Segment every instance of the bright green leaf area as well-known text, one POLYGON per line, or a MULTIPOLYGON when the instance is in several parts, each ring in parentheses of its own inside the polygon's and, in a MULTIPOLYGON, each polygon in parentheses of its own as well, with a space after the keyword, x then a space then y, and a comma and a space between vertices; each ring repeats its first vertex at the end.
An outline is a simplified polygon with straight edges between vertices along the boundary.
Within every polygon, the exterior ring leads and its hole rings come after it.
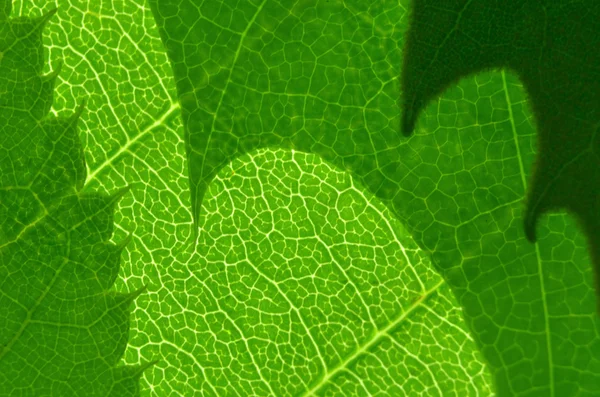
POLYGON ((192 313, 177 316, 190 328, 174 334, 175 340, 205 358, 198 365, 215 363, 206 369, 201 389, 207 394, 214 387, 215 395, 365 395, 370 394, 399 395, 412 393, 435 396, 450 395, 489 395, 490 379, 462 320, 462 314, 448 287, 433 270, 427 255, 417 247, 410 237, 384 206, 353 183, 348 174, 332 168, 313 155, 280 150, 262 152, 233 161, 231 171, 225 168, 209 189, 201 219, 202 228, 196 256, 189 262, 187 292, 195 297, 186 306, 192 313))
POLYGON ((166 0, 156 23, 149 6, 133 1, 103 2, 70 0, 53 5, 44 0, 15 2, 13 15, 37 15, 58 5, 59 10, 43 31, 50 64, 65 62, 56 85, 52 112, 72 112, 84 97, 88 104, 78 123, 88 169, 84 191, 111 193, 134 182, 136 186, 120 200, 115 216, 115 243, 133 233, 123 253, 116 291, 132 292, 147 284, 148 291, 136 298, 124 363, 137 365, 161 359, 141 376, 141 394, 151 396, 341 395, 506 396, 597 396, 600 379, 600 324, 595 314, 592 275, 584 239, 573 220, 562 213, 541 219, 537 245, 528 244, 522 231, 522 202, 535 150, 535 133, 521 84, 512 73, 497 71, 466 78, 425 110, 412 139, 401 138, 398 105, 402 38, 409 2, 320 1, 310 2, 194 1, 195 9, 179 10, 166 0), (193 216, 189 184, 199 182, 205 183, 198 217, 198 244, 191 244, 193 216), (178 44, 192 58, 176 63, 178 44))

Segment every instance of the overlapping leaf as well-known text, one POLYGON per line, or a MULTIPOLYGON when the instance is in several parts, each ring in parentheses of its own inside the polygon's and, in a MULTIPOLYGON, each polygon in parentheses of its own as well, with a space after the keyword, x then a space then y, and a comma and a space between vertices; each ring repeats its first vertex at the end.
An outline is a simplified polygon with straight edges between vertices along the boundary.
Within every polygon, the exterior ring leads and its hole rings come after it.
MULTIPOLYGON (((89 186, 104 188, 138 180, 145 188, 134 191, 135 199, 124 204, 116 217, 125 229, 136 227, 132 242, 126 249, 132 265, 123 272, 128 282, 147 281, 152 292, 137 300, 136 325, 126 360, 132 363, 160 352, 162 362, 145 376, 145 391, 152 395, 186 395, 269 394, 269 387, 279 393, 333 393, 338 386, 351 393, 364 390, 354 374, 358 374, 369 389, 393 393, 412 390, 436 394, 445 389, 472 394, 488 394, 489 379, 460 319, 460 313, 446 286, 436 287, 441 280, 427 265, 427 258, 404 233, 394 237, 392 231, 403 232, 397 223, 388 226, 386 219, 378 219, 381 206, 372 207, 375 199, 363 199, 360 190, 348 187, 350 178, 313 157, 290 159, 288 153, 277 153, 277 163, 272 163, 272 154, 259 154, 242 170, 235 169, 235 178, 223 173, 219 180, 228 181, 225 193, 217 184, 214 201, 207 197, 204 243, 197 248, 182 244, 189 228, 187 209, 180 207, 190 197, 181 189, 187 178, 179 170, 179 154, 176 150, 178 119, 169 118, 177 104, 164 103, 171 83, 161 67, 167 63, 154 49, 152 23, 134 3, 119 3, 114 10, 105 4, 71 1, 73 7, 59 15, 62 24, 52 27, 48 40, 54 53, 64 56, 74 81, 65 81, 59 89, 61 100, 71 104, 71 93, 84 91, 99 108, 81 119, 92 132, 83 137, 96 143, 91 154, 89 186), (302 260, 295 260, 291 249, 298 237, 294 229, 278 222, 269 224, 263 207, 221 204, 232 189, 252 198, 251 186, 261 185, 266 193, 277 195, 267 203, 275 210, 279 205, 279 198, 294 178, 305 190, 304 180, 320 183, 327 180, 333 188, 321 185, 318 200, 306 197, 311 207, 305 215, 337 230, 321 231, 302 228, 303 242, 312 244, 313 252, 301 251, 302 260), (279 253, 283 240, 269 252, 267 241, 240 266, 224 266, 233 258, 221 254, 230 250, 230 240, 219 234, 257 212, 261 212, 261 225, 284 237, 289 248, 279 253), (309 278, 297 282, 310 293, 302 303, 292 294, 276 294, 261 278, 247 301, 245 284, 227 282, 256 276, 256 271, 270 272, 260 264, 269 256, 281 266, 295 272, 315 270, 320 296, 309 278), (323 209, 330 208, 332 216, 352 203, 330 201, 337 196, 360 199, 356 206, 369 202, 371 219, 341 225, 323 219, 323 209), (341 265, 366 277, 370 291, 363 287, 347 301, 353 305, 342 312, 329 310, 328 301, 340 307, 342 298, 348 298, 352 290, 337 290, 344 276, 341 265), (353 241, 342 232, 346 227, 349 235, 364 227, 370 222, 364 236, 378 238, 375 245, 358 250, 350 243, 326 245, 314 240, 353 241), (287 175, 285 183, 256 177, 253 163, 280 176, 287 175), (311 335, 328 341, 319 356, 307 336, 304 325, 309 327, 311 335), (272 312, 289 306, 288 298, 305 317, 303 324, 292 309, 289 313, 272 312), (411 353, 400 362, 392 362, 401 350, 411 353), (305 356, 289 354, 289 348, 314 353, 305 356), (395 375, 396 370, 413 377, 408 383, 395 375), (350 264, 336 256, 347 248, 350 264), (341 335, 357 334, 355 338, 341 338, 333 332, 342 327, 341 335), (381 333, 368 334, 375 329, 368 316, 372 316, 381 333), (368 312, 356 302, 374 303, 368 312), (75 58, 76 54, 87 54, 83 63, 75 58), (261 349, 265 342, 270 342, 266 356, 261 349), (329 263, 323 260, 329 253, 336 254, 329 263), (68 26, 69 36, 57 34, 68 26), (85 29, 72 22, 85 21, 85 29), (413 265, 419 269, 416 275, 410 270, 413 265), (329 373, 320 365, 328 362, 329 373), (143 30, 134 22, 145 22, 143 30), (239 216, 227 217, 230 210, 239 216), (260 293, 265 299, 254 299, 260 293)), ((263 237, 263 228, 242 234, 244 241, 235 240, 234 255, 263 237)), ((285 289, 295 282, 275 275, 276 284, 285 289)), ((292 224, 301 226, 307 218, 294 216, 292 224)))
POLYGON ((174 334, 174 342, 183 351, 193 352, 198 380, 186 386, 187 393, 210 396, 257 395, 274 396, 401 395, 414 393, 433 396, 458 395, 491 395, 490 378, 462 320, 462 314, 448 287, 433 270, 428 258, 382 204, 354 184, 349 175, 333 168, 315 156, 296 152, 267 150, 235 161, 221 172, 208 191, 200 219, 202 227, 195 255, 173 282, 180 285, 185 280, 186 291, 178 291, 176 297, 186 310, 178 310, 173 297, 166 302, 174 308, 173 323, 182 325, 174 334))
POLYGON ((527 1, 465 0, 444 3, 442 7, 438 0, 415 0, 412 9, 411 28, 408 33, 402 78, 402 88, 404 97, 402 123, 403 133, 408 136, 413 132, 418 116, 428 104, 461 78, 491 68, 508 68, 518 75, 526 90, 535 119, 538 137, 538 155, 527 194, 527 205, 523 219, 526 236, 531 243, 536 241, 536 225, 541 216, 551 211, 565 209, 576 216, 587 236, 588 244, 596 270, 597 309, 600 314, 600 53, 600 2, 593 0, 578 1, 562 0, 527 1))
POLYGON ((5 0, 0 2, 0 396, 117 396, 138 395, 138 378, 146 366, 117 366, 128 342, 130 303, 141 291, 131 294, 119 294, 109 291, 117 275, 121 253, 127 240, 118 246, 107 242, 112 233, 114 205, 127 189, 118 192, 109 197, 80 193, 86 174, 83 152, 77 132, 77 123, 83 107, 70 117, 62 118, 46 117, 52 104, 54 83, 60 67, 47 76, 40 76, 44 63, 41 31, 54 11, 40 18, 9 18, 11 3, 5 0))
MULTIPOLYGON (((392 209, 421 247, 431 252, 437 269, 441 272, 465 310, 465 319, 491 369, 499 395, 596 396, 600 370, 600 324, 594 312, 592 272, 582 236, 571 218, 559 213, 542 220, 537 246, 528 243, 520 225, 524 222, 521 207, 536 150, 535 135, 523 88, 516 76, 506 71, 487 72, 458 82, 458 86, 426 109, 417 134, 408 141, 400 138, 397 77, 402 63, 402 44, 409 2, 311 1, 276 2, 271 0, 239 2, 181 0, 176 2, 150 1, 174 71, 183 114, 194 220, 198 222, 202 199, 214 175, 234 158, 259 148, 278 146, 317 154, 338 167, 348 170, 392 209)), ((447 18, 455 22, 460 14, 448 13, 447 18)), ((527 7, 514 9, 527 17, 527 7)), ((452 59, 462 57, 458 48, 452 59)))
MULTIPOLYGON (((398 136, 397 78, 402 57, 398 44, 402 39, 407 2, 352 3, 292 2, 274 10, 253 2, 205 2, 202 21, 197 13, 162 12, 182 35, 191 34, 186 51, 198 51, 196 58, 203 65, 175 75, 193 84, 189 98, 201 106, 222 104, 224 110, 238 112, 234 118, 217 111, 216 125, 234 125, 240 130, 252 131, 257 118, 244 113, 246 107, 269 104, 250 94, 259 92, 264 98, 281 100, 259 112, 261 122, 275 131, 301 121, 297 140, 343 168, 354 169, 361 180, 381 197, 392 198, 391 205, 421 246, 435 251, 436 265, 449 280, 466 311, 468 323, 488 360, 500 392, 506 395, 532 394, 593 395, 598 371, 596 320, 592 317, 591 272, 581 237, 568 217, 556 214, 541 223, 539 251, 525 245, 519 223, 524 185, 534 153, 534 134, 519 82, 509 73, 492 73, 461 81, 459 87, 427 110, 415 136, 405 143, 398 136), (313 74, 303 75, 311 60, 292 63, 296 47, 321 50, 313 74), (268 77, 257 66, 257 24, 271 30, 258 36, 271 46, 258 52, 267 62, 268 77), (230 69, 237 73, 238 91, 222 98, 210 90, 225 88, 230 69), (284 45, 274 38, 286 33, 270 28, 284 25, 291 30, 308 27, 284 45), (299 97, 297 90, 307 79, 317 90, 299 97), (338 128, 338 135, 314 135, 329 130, 321 125, 338 128), (268 56, 286 55, 274 68, 268 56), (514 159, 515 149, 521 154, 522 168, 514 159), (237 102, 247 90, 243 107, 237 102), (544 290, 548 298, 545 306, 541 300, 544 290), (179 18, 186 18, 188 25, 179 25, 179 18)), ((89 156, 91 186, 108 190, 138 179, 145 187, 117 216, 126 231, 138 226, 128 253, 131 263, 124 276, 139 285, 142 278, 153 284, 154 293, 138 307, 134 341, 127 362, 138 363, 160 351, 168 360, 143 383, 147 392, 192 394, 202 389, 211 394, 208 384, 231 351, 209 332, 200 336, 209 346, 218 346, 219 354, 208 355, 197 349, 197 332, 214 317, 201 315, 205 303, 191 293, 200 284, 189 274, 203 268, 201 259, 191 257, 182 243, 188 229, 188 212, 180 207, 189 198, 182 188, 184 180, 176 133, 180 125, 172 117, 179 106, 168 102, 171 81, 148 14, 134 2, 103 3, 71 1, 60 22, 49 37, 53 52, 64 58, 69 77, 59 88, 59 107, 72 107, 78 93, 88 95, 98 111, 84 113, 82 122, 92 132, 84 136, 93 146, 89 156)), ((242 149, 271 142, 261 129, 257 135, 238 138, 242 149)), ((221 139, 207 153, 219 155, 221 139)), ((191 118, 202 110, 187 106, 191 118)), ((233 324, 228 322, 225 335, 230 334, 233 324)), ((167 42, 170 52, 178 40, 167 42)))

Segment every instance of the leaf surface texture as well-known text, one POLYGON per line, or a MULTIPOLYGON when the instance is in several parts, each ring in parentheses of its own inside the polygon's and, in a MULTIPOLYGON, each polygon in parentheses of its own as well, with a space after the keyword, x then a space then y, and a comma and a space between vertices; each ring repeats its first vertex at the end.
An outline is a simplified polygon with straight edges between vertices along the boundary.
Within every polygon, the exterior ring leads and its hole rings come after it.
POLYGON ((52 104, 54 84, 61 67, 46 75, 41 75, 45 55, 41 32, 54 11, 37 18, 18 17, 9 19, 11 3, 3 0, 0 5, 0 309, 0 396, 36 396, 49 395, 72 396, 139 396, 139 377, 149 364, 130 366, 117 365, 126 347, 129 330, 130 303, 142 291, 126 294, 109 291, 118 274, 121 253, 127 240, 118 245, 108 242, 112 234, 114 205, 128 189, 123 189, 109 196, 81 192, 86 176, 85 161, 76 126, 83 106, 68 118, 47 116, 52 104))
MULTIPOLYGON (((398 109, 412 99, 408 89, 399 100, 403 42, 411 36, 408 30, 409 2, 279 2, 266 0, 240 3, 179 1, 150 3, 173 69, 183 118, 193 214, 197 226, 203 200, 212 178, 235 158, 261 148, 281 147, 316 154, 339 169, 346 170, 392 210, 421 248, 431 253, 435 267, 450 285, 464 311, 468 325, 489 366, 499 395, 597 395, 600 369, 599 320, 594 312, 593 274, 582 233, 570 215, 560 212, 539 220, 537 246, 529 243, 522 226, 531 217, 521 209, 538 147, 535 126, 526 93, 519 75, 508 69, 482 70, 475 66, 471 76, 456 75, 445 91, 440 89, 409 116, 422 118, 412 139, 403 139, 397 127, 412 123, 398 109)), ((460 19, 462 6, 469 10, 481 31, 478 37, 463 38, 477 42, 493 36, 495 40, 504 41, 482 16, 491 12, 483 1, 456 1, 430 8, 444 20, 432 25, 429 19, 422 20, 443 40, 460 19)), ((506 2, 515 6, 512 13, 530 23, 537 2, 506 2)), ((439 59, 450 67, 460 61, 468 64, 467 53, 456 47, 439 59)), ((411 84, 436 85, 442 63, 421 81, 415 66, 411 84)), ((586 4, 594 4, 585 15, 593 20, 595 2, 558 2, 585 11, 586 4)), ((516 29, 504 40, 535 40, 521 37, 539 32, 516 29)), ((433 53, 446 49, 437 42, 418 41, 433 53)), ((512 20, 506 12, 494 15, 499 22, 512 20)))

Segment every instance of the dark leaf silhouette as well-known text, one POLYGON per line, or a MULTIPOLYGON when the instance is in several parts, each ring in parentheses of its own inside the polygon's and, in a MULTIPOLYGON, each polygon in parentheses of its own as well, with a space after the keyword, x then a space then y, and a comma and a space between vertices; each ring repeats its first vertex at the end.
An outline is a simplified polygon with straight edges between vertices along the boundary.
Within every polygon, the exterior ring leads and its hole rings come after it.
POLYGON ((582 1, 550 0, 463 0, 459 1, 415 0, 412 6, 409 31, 405 43, 405 54, 401 80, 403 100, 402 109, 402 131, 405 136, 412 134, 419 115, 426 106, 461 78, 492 68, 509 68, 518 74, 528 94, 538 131, 538 154, 527 194, 524 221, 525 234, 530 242, 536 242, 536 225, 541 216, 553 210, 565 209, 576 216, 585 232, 595 269, 599 311, 600 308, 600 118, 600 2, 594 0, 582 1))

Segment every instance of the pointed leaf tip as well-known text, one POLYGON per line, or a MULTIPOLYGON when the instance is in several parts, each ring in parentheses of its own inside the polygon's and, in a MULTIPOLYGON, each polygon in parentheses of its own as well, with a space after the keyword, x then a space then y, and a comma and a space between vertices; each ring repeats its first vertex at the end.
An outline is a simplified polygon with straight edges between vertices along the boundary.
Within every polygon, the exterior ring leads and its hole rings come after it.
POLYGON ((194 221, 192 224, 192 232, 190 236, 191 243, 193 244, 197 244, 199 235, 199 227, 194 221))
POLYGON ((76 108, 75 113, 75 115, 76 113, 78 118, 86 107, 86 100, 84 99, 82 99, 80 105, 76 108))
POLYGON ((132 294, 133 298, 134 299, 141 295, 142 293, 147 292, 148 288, 148 286, 149 285, 145 284, 143 286, 132 294))
POLYGON ((401 133, 406 137, 410 137, 414 131, 415 125, 415 121, 413 116, 412 111, 405 109, 403 112, 402 116, 401 129, 401 133))
POLYGON ((525 235, 527 239, 530 243, 534 244, 537 242, 537 238, 535 230, 535 225, 525 222, 524 229, 525 231, 525 235))
POLYGON ((134 379, 139 379, 147 369, 157 364, 160 360, 157 359, 152 361, 136 366, 128 368, 131 372, 134 379))
POLYGON ((147 363, 140 365, 140 375, 147 369, 157 364, 157 363, 161 361, 158 358, 147 363))
POLYGON ((407 137, 411 136, 414 132, 416 126, 418 115, 423 107, 423 102, 418 100, 409 100, 403 99, 401 107, 401 131, 404 136, 407 137))
POLYGON ((117 190, 117 191, 110 195, 110 201, 114 203, 118 202, 121 198, 131 190, 133 184, 129 184, 124 187, 117 190))
POLYGON ((43 28, 51 18, 58 10, 59 9, 55 7, 44 14, 38 19, 38 26, 41 28, 43 28))
POLYGON ((62 68, 64 64, 62 60, 59 60, 56 64, 52 71, 47 74, 44 76, 44 80, 47 81, 51 82, 54 87, 56 79, 62 70, 62 68))
POLYGON ((73 114, 67 119, 69 124, 73 124, 77 123, 86 105, 85 100, 83 100, 80 104, 75 110, 73 114))
POLYGON ((117 245, 117 249, 118 251, 122 251, 129 243, 132 239, 132 234, 130 231, 127 236, 119 243, 117 245))
POLYGON ((59 75, 62 70, 64 63, 62 60, 58 60, 60 61, 57 61, 56 65, 54 68, 54 69, 49 75, 50 78, 55 78, 59 75))
POLYGON ((45 17, 49 17, 48 18, 54 15, 58 11, 58 7, 54 7, 54 8, 48 11, 45 15, 45 17))
POLYGON ((137 290, 127 294, 125 294, 123 301, 129 304, 132 302, 140 295, 144 292, 147 291, 148 287, 145 283, 142 287, 137 290))
POLYGON ((536 225, 537 217, 531 209, 527 208, 525 212, 524 223, 523 227, 524 227, 525 236, 530 243, 534 244, 537 242, 536 229, 536 225))
POLYGON ((138 183, 131 183, 119 189, 113 193, 107 196, 107 204, 114 206, 124 197, 124 195, 130 192, 132 187, 138 183))

